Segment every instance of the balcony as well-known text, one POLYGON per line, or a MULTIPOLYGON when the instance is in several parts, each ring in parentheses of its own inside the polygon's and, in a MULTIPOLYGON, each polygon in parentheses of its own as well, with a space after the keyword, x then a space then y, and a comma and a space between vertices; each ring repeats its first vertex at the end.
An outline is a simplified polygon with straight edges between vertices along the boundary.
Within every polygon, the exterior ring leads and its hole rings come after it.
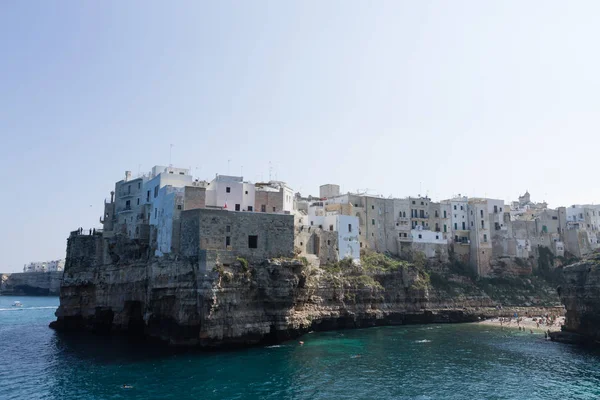
POLYGON ((133 192, 129 192, 125 190, 122 190, 117 192, 117 197, 120 198, 127 198, 136 196, 138 193, 133 192))
POLYGON ((133 212, 133 208, 132 210, 131 206, 127 206, 122 209, 123 210, 118 211, 118 214, 133 212))

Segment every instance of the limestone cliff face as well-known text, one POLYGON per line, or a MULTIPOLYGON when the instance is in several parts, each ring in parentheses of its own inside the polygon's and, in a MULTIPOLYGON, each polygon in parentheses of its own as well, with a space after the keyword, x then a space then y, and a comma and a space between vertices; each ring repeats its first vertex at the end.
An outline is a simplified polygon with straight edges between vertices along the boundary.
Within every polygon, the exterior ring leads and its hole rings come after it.
POLYGON ((563 268, 564 282, 558 289, 559 296, 566 309, 566 319, 563 332, 552 335, 554 339, 561 341, 578 342, 591 342, 600 343, 600 253, 596 253, 580 262, 563 268))
POLYGON ((201 273, 194 258, 147 257, 147 250, 142 244, 122 239, 106 240, 99 236, 81 236, 69 239, 60 304, 53 327, 66 330, 84 329, 102 332, 125 332, 160 339, 176 345, 195 345, 210 347, 253 344, 265 341, 278 341, 295 337, 308 331, 418 322, 456 322, 477 320, 477 315, 465 311, 465 307, 493 306, 489 297, 475 296, 451 303, 432 292, 424 274, 413 266, 405 266, 392 271, 366 271, 357 266, 331 271, 306 265, 301 260, 266 260, 262 264, 250 265, 243 259, 228 265, 220 264, 213 272, 201 273))
POLYGON ((20 273, 0 274, 0 294, 9 295, 43 295, 58 296, 59 294, 63 271, 58 272, 36 272, 20 273))

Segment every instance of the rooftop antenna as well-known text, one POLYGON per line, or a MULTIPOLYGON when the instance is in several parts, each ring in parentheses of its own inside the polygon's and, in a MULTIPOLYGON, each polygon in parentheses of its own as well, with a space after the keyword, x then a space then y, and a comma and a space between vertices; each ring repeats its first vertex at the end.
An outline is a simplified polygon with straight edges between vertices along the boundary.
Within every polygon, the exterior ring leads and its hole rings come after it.
POLYGON ((231 174, 230 173, 230 161, 232 160, 228 159, 227 175, 231 174))
POLYGON ((170 144, 169 159, 169 166, 172 167, 172 152, 173 144, 170 144))
POLYGON ((272 179, 272 165, 270 160, 269 162, 269 181, 273 180, 272 179))

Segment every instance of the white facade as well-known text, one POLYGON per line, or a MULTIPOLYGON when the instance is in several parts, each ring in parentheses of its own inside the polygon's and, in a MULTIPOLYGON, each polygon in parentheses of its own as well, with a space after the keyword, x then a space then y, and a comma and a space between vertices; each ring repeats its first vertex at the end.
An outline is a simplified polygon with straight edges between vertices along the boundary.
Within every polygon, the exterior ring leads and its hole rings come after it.
POLYGON ((437 232, 429 230, 421 229, 419 225, 416 229, 412 229, 411 232, 413 243, 443 244, 448 244, 447 239, 444 238, 444 234, 441 232, 437 232))
POLYGON ((184 188, 175 188, 171 186, 165 186, 159 190, 158 196, 153 199, 153 210, 150 219, 150 225, 156 226, 157 248, 154 255, 160 256, 171 252, 173 232, 173 223, 183 208, 183 202, 184 188))
POLYGON ((65 262, 62 258, 59 260, 54 260, 42 262, 32 262, 24 266, 23 272, 46 272, 63 271, 65 262))
POLYGON ((359 228, 358 218, 351 216, 336 214, 338 215, 328 215, 324 217, 324 228, 329 229, 331 226, 338 235, 338 248, 337 255, 339 261, 345 258, 351 258, 354 262, 359 263, 360 261, 360 251, 359 228))
POLYGON ((469 230, 468 215, 468 197, 458 197, 446 201, 450 203, 450 210, 451 215, 450 217, 451 225, 450 229, 453 231, 464 231, 469 230))
POLYGON ((242 177, 219 175, 211 181, 206 190, 206 205, 214 207, 225 207, 229 210, 236 211, 254 211, 255 195, 255 188, 254 184, 248 182, 244 182, 242 177))

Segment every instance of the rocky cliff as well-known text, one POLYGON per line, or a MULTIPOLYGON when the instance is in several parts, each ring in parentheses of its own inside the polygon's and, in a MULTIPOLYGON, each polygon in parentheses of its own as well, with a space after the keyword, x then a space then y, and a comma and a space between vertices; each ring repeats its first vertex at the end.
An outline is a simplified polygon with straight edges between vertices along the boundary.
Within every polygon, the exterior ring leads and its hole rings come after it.
POLYGON ((360 267, 342 262, 322 268, 312 266, 303 259, 272 259, 252 266, 243 258, 229 264, 218 263, 214 270, 202 274, 195 258, 147 257, 148 249, 141 243, 118 238, 108 240, 98 236, 81 236, 69 238, 66 263, 57 320, 50 325, 59 330, 85 329, 100 332, 120 332, 160 339, 176 345, 198 345, 204 347, 247 345, 268 341, 279 341, 295 337, 309 331, 413 323, 474 321, 485 314, 484 310, 494 310, 495 301, 479 288, 460 279, 433 283, 429 273, 417 265, 376 254, 367 255, 360 267))
POLYGON ((47 295, 54 296, 58 296, 59 294, 63 271, 59 272, 37 272, 0 274, 0 294, 9 295, 39 295, 43 296, 47 295))
POLYGON ((563 268, 564 283, 558 289, 559 296, 566 309, 566 318, 562 333, 558 332, 551 335, 553 340, 575 343, 589 343, 600 344, 600 253, 596 253, 583 260, 563 268))

